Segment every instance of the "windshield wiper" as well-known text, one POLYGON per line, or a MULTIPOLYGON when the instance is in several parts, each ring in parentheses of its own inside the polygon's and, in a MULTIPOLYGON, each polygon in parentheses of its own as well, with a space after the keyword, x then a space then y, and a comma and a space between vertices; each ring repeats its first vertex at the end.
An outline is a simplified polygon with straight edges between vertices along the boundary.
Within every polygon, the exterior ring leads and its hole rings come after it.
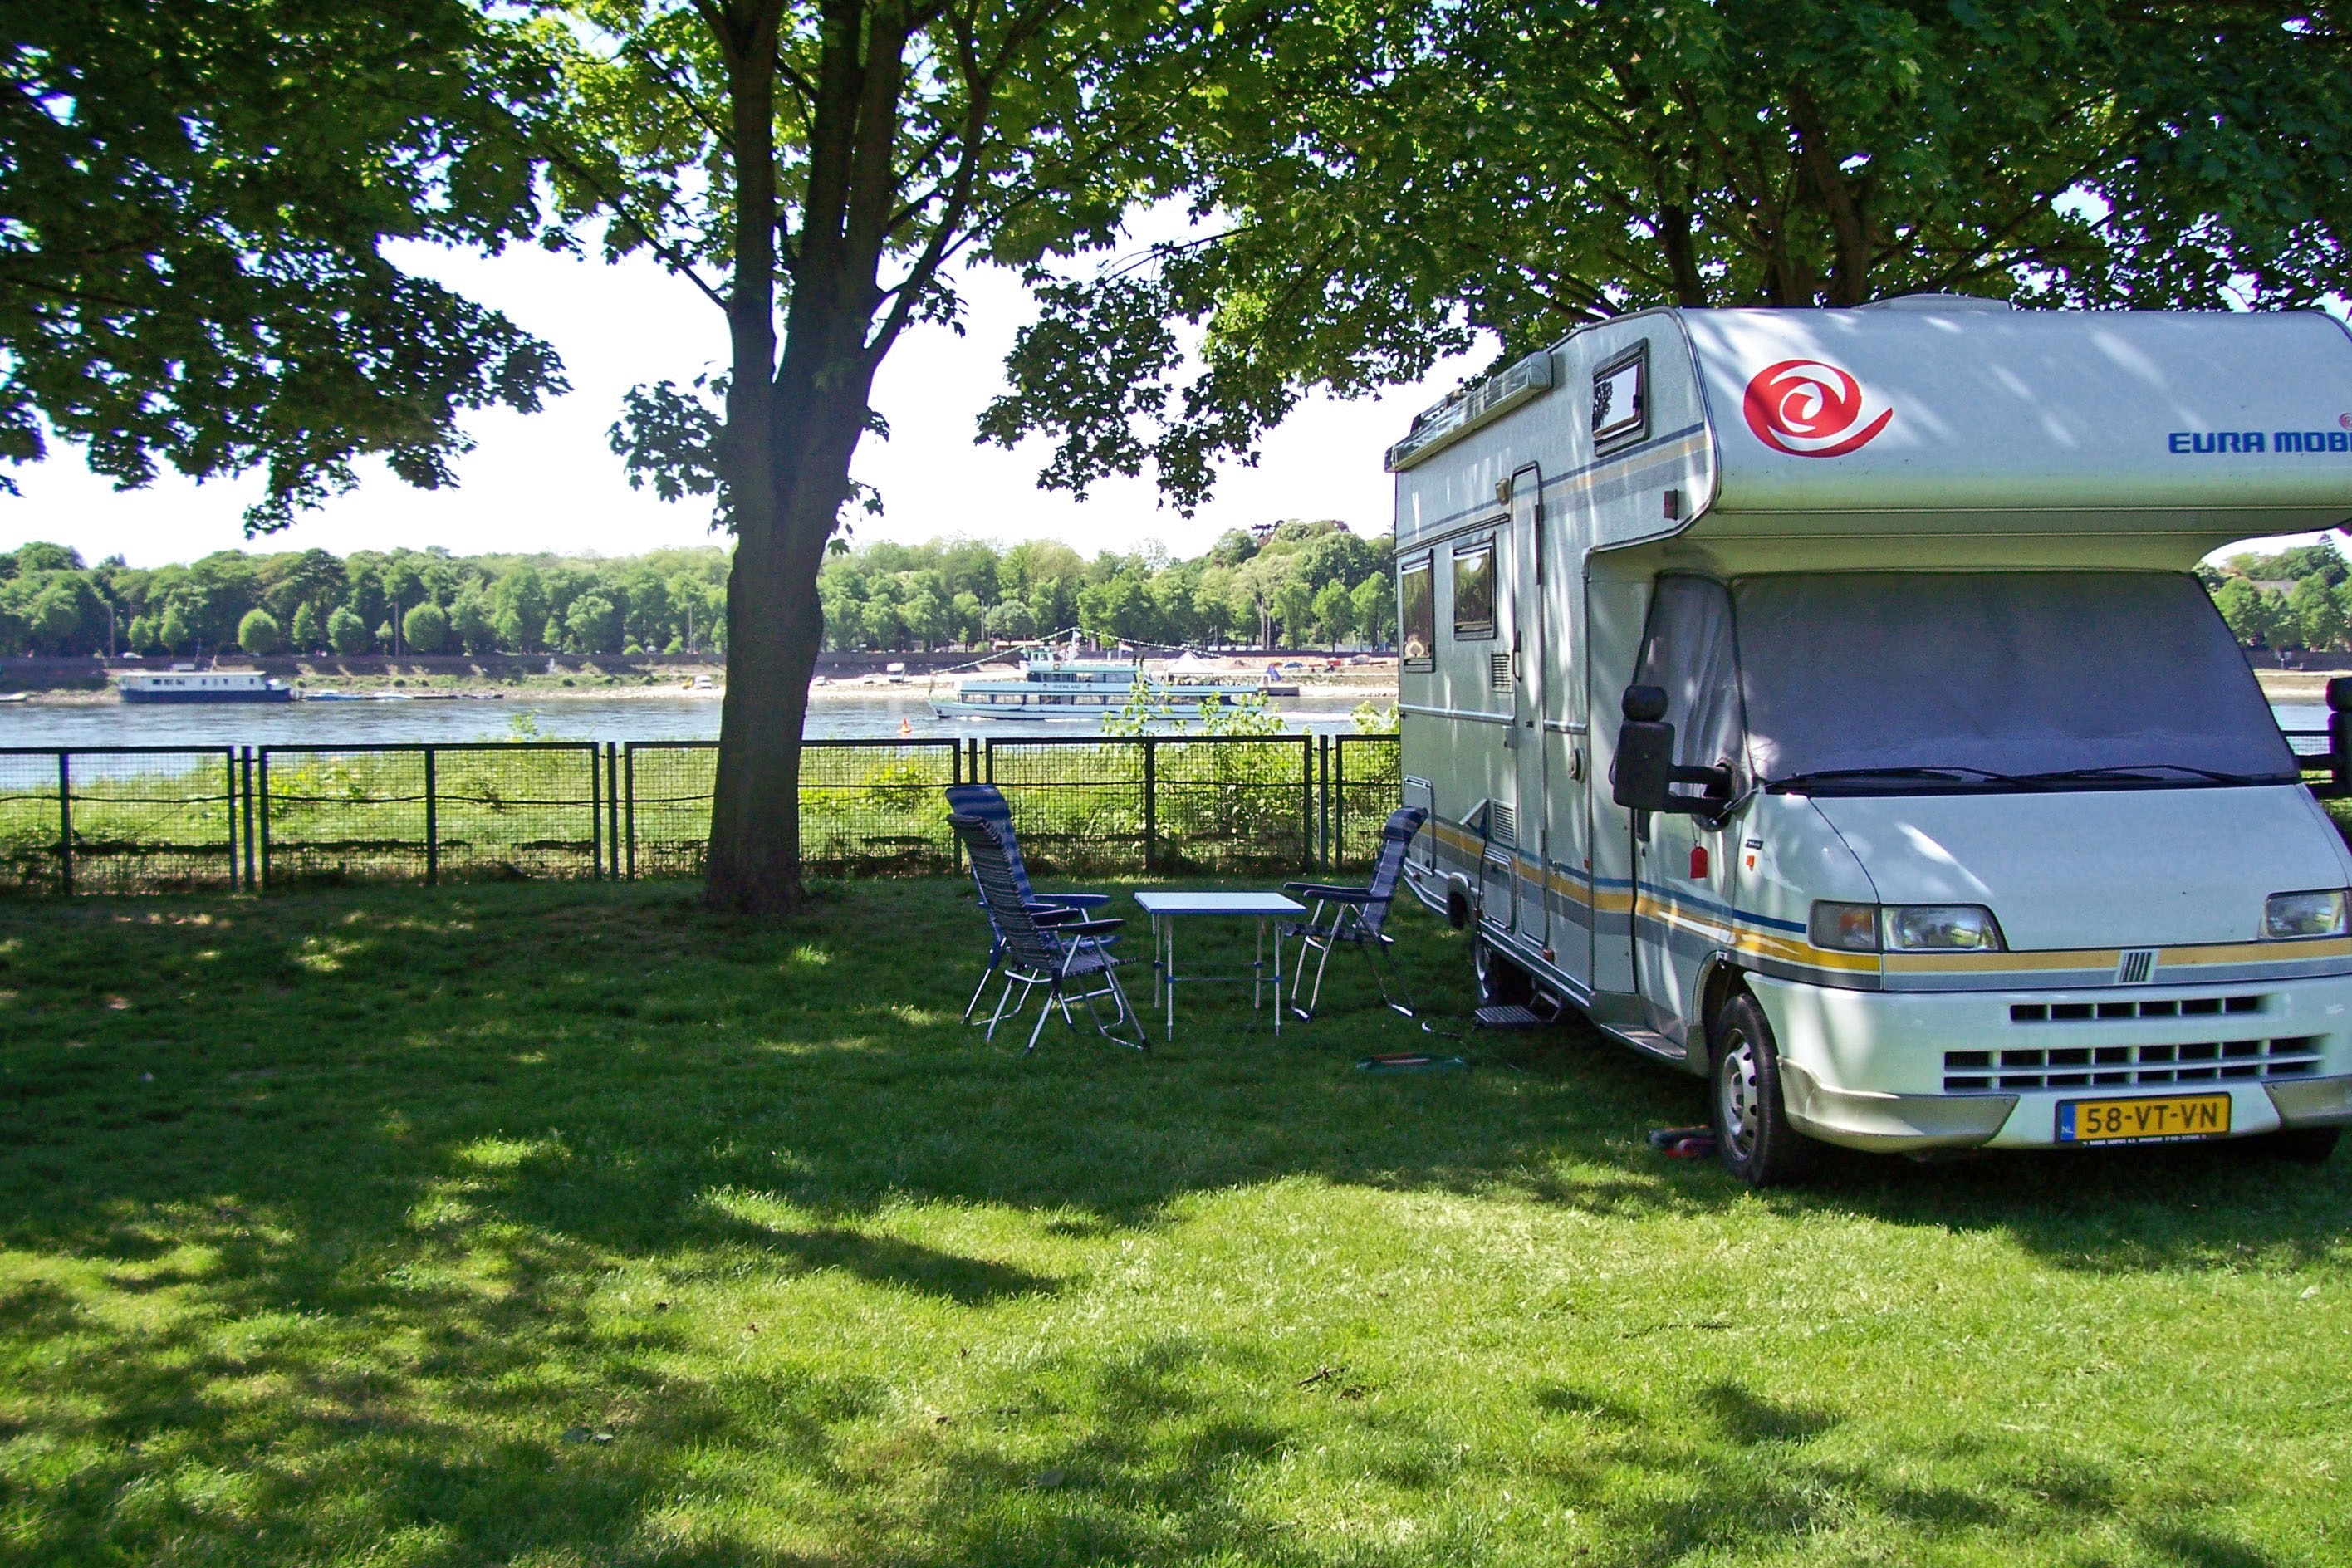
POLYGON ((1954 783, 2017 783, 2016 776, 1963 765, 1890 765, 1878 767, 1856 767, 1803 772, 1765 781, 1762 787, 1773 793, 1802 790, 1820 784, 1850 782, 1865 779, 1886 779, 1954 783))
POLYGON ((2243 785, 2292 782, 2287 775, 2253 775, 2227 773, 2182 763, 2156 763, 2087 767, 2026 773, 2009 773, 1962 765, 1857 767, 1801 773, 1764 782, 1762 787, 1773 793, 1801 792, 1819 784, 1885 779, 1916 782, 2003 785, 2034 790, 2076 783, 2166 783, 2165 770, 2219 784, 2243 785))
POLYGON ((2074 782, 2121 781, 2162 782, 2161 772, 2166 770, 2218 784, 2238 785, 2285 782, 2285 775, 2252 775, 2222 772, 2188 764, 2158 763, 2154 763, 2085 767, 2020 775, 2021 782, 2058 784, 2074 782))

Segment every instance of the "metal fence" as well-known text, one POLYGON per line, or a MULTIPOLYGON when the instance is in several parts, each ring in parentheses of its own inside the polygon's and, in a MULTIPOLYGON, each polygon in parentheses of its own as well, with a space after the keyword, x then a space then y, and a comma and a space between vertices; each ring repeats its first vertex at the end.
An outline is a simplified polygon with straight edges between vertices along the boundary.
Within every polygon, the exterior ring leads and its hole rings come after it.
POLYGON ((256 779, 259 843, 255 879, 264 885, 478 878, 593 878, 604 868, 605 800, 604 757, 593 742, 520 742, 419 746, 260 747, 256 779))
POLYGON ((0 750, 0 889, 58 893, 142 891, 236 887, 238 880, 237 757, 231 748, 107 747, 71 751, 0 750))
MULTIPOLYGON (((963 781, 964 747, 955 740, 804 742, 801 760, 801 844, 803 867, 817 875, 914 875, 954 871, 959 862, 940 787, 963 781)), ((716 779, 717 742, 630 742, 622 751, 622 874, 631 877, 698 877, 703 870, 716 779)))
MULTIPOLYGON (((121 892, 493 879, 677 878, 700 875, 709 830, 717 756, 715 742, 556 742, 0 751, 0 892, 121 892)), ((1277 736, 807 742, 802 752, 802 861, 814 875, 882 876, 951 873, 961 864, 940 786, 971 779, 996 783, 1005 793, 1028 859, 1040 875, 1264 874, 1366 865, 1400 790, 1395 737, 1277 736)))

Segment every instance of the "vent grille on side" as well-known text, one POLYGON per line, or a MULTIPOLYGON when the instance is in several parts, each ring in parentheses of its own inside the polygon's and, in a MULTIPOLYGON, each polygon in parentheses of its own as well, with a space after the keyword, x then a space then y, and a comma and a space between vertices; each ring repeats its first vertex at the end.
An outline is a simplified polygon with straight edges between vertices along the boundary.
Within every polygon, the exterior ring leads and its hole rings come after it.
POLYGON ((1487 819, 1487 830, 1490 842, 1516 847, 1516 823, 1514 807, 1497 803, 1489 805, 1487 819))
POLYGON ((1513 689, 1513 654, 1507 652, 1493 652, 1488 655, 1490 669, 1490 683, 1493 689, 1499 692, 1507 692, 1513 689))
POLYGON ((2165 1044, 1945 1051, 1943 1088, 1948 1092, 2164 1084, 2305 1077, 2317 1071, 2325 1037, 2307 1036, 2165 1044))

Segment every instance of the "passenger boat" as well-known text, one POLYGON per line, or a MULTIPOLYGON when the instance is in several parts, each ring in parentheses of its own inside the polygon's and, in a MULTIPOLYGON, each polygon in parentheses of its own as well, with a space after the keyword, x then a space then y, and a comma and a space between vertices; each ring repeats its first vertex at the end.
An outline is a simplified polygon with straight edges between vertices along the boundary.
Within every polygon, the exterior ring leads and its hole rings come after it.
POLYGON ((201 672, 189 668, 167 671, 126 673, 116 677, 121 700, 133 703, 211 703, 281 702, 293 700, 294 691, 284 683, 255 672, 218 671, 201 672))
POLYGON ((933 714, 942 719, 1039 721, 1088 720, 1126 706, 1139 681, 1150 703, 1172 707, 1171 719, 1190 718, 1192 707, 1213 699, 1226 701, 1265 695, 1265 689, 1255 681, 1173 680, 1148 677, 1139 660, 1084 659, 1038 648, 1024 655, 1022 675, 1018 679, 967 679, 959 684, 956 700, 931 701, 933 714))

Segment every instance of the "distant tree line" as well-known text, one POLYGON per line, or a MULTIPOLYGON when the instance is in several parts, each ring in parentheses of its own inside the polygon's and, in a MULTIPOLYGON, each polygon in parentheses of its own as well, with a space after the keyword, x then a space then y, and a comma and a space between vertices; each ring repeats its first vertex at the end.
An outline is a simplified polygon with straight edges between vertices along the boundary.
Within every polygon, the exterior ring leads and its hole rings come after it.
POLYGON ((2332 543, 2323 542, 2265 555, 2249 553, 2228 556, 2218 567, 2201 566, 2199 571, 2222 616, 2242 645, 2276 649, 2338 650, 2352 647, 2352 571, 2332 543))
POLYGON ((356 552, 345 559, 320 550, 259 554, 224 550, 190 563, 137 570, 113 557, 90 568, 68 547, 36 542, 0 554, 0 654, 187 656, 225 652, 362 655, 723 652, 727 553, 715 547, 664 551, 622 559, 491 555, 457 558, 442 550, 356 552))
MULTIPOLYGON (((69 547, 37 542, 0 554, 0 656, 131 653, 152 658, 226 652, 360 655, 724 652, 728 553, 717 548, 663 551, 621 559, 451 554, 446 551, 216 552, 191 563, 138 570, 113 557, 90 567, 69 547)), ((1390 546, 1322 520, 1226 533, 1205 555, 1179 562, 1156 550, 1085 558, 1065 543, 1036 540, 1003 549, 983 541, 938 540, 917 545, 877 542, 832 555, 820 578, 830 645, 838 649, 968 647, 1079 627, 1094 638, 1176 645, 1387 646, 1394 630, 1390 546)))
POLYGON ((833 554, 818 576, 827 641, 835 649, 962 647, 1033 637, 1076 626, 1096 640, 1182 646, 1387 646, 1393 637, 1395 612, 1390 538, 1367 539, 1329 520, 1286 521, 1265 531, 1229 531, 1202 557, 1176 561, 1155 548, 1130 554, 1105 552, 1089 561, 1060 542, 1031 541, 1003 551, 978 540, 934 541, 919 546, 879 542, 833 554))

